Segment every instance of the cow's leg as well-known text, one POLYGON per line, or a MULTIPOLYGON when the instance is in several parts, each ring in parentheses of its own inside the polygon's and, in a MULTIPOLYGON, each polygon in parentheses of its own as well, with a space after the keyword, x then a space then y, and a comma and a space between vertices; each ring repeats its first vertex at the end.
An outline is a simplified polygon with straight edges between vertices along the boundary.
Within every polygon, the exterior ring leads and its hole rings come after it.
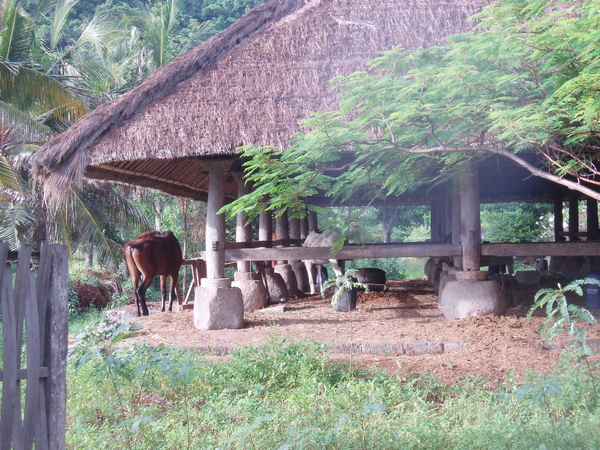
MULTIPOLYGON (((165 275, 161 275, 160 278, 161 303, 161 312, 165 311, 166 302, 167 290, 167 276, 165 275)), ((170 306, 169 311, 171 311, 171 307, 170 306)))
POLYGON ((172 311, 173 302, 175 295, 177 298, 178 304, 181 305, 183 300, 181 295, 181 291, 179 283, 178 276, 176 275, 169 275, 170 285, 169 295, 170 299, 169 306, 169 311, 172 311))
POLYGON ((137 291, 140 305, 141 303, 142 315, 149 316, 149 312, 147 307, 145 298, 145 294, 152 281, 152 277, 143 277, 142 282, 137 291))
POLYGON ((324 291, 323 286, 323 265, 321 264, 316 264, 317 270, 317 277, 319 282, 320 292, 323 296, 324 291))
POLYGON ((315 286, 315 281, 313 273, 313 262, 308 260, 304 261, 306 268, 308 276, 309 283, 310 289, 310 294, 313 295, 316 293, 315 286))
POLYGON ((176 295, 178 302, 179 305, 182 305, 183 299, 180 285, 179 280, 178 274, 177 274, 171 278, 174 280, 174 291, 176 295))
POLYGON ((341 266, 340 261, 336 260, 330 260, 331 265, 333 270, 336 275, 336 276, 340 277, 343 276, 343 270, 341 266))
POLYGON ((138 318, 141 314, 140 307, 140 300, 138 291, 139 287, 139 275, 132 273, 133 294, 133 298, 136 305, 137 310, 137 314, 138 318))

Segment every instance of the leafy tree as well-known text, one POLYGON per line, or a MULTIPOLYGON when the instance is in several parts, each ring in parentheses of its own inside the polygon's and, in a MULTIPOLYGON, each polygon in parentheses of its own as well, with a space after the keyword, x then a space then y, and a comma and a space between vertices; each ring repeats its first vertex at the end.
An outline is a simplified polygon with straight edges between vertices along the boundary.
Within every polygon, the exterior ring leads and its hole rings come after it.
POLYGON ((551 240, 552 236, 543 234, 544 227, 542 222, 551 222, 550 218, 553 211, 553 205, 541 203, 507 203, 505 204, 490 204, 482 205, 481 218, 483 235, 486 241, 493 242, 509 242, 530 241, 551 240))
POLYGON ((432 185, 453 178, 470 162, 492 155, 503 155, 536 175, 600 200, 600 195, 588 186, 598 184, 596 166, 599 148, 600 86, 600 14, 596 1, 580 0, 549 2, 542 0, 499 0, 474 18, 479 22, 473 31, 455 36, 445 45, 417 51, 395 49, 372 61, 370 70, 335 79, 340 95, 339 109, 318 114, 305 121, 306 131, 293 139, 289 148, 282 152, 272 149, 246 148, 248 178, 257 186, 253 193, 224 209, 235 214, 240 211, 254 215, 263 198, 269 198, 268 209, 288 208, 299 215, 304 209, 304 199, 319 191, 328 192, 334 199, 343 200, 359 191, 372 198, 398 195, 424 184, 432 185), (338 168, 341 152, 354 152, 355 161, 338 168), (534 153, 543 163, 538 166, 530 164, 525 156, 534 153))
POLYGON ((214 0, 205 2, 201 13, 205 20, 211 20, 216 30, 220 31, 228 27, 240 17, 251 9, 263 3, 266 0, 214 0))

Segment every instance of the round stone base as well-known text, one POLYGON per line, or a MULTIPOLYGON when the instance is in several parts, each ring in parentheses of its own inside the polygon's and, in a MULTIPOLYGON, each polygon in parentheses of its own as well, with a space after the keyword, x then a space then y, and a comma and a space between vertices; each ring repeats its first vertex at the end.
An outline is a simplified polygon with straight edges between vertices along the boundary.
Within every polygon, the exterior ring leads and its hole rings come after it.
POLYGON ((249 312, 266 307, 268 303, 268 293, 263 283, 259 280, 246 279, 246 280, 234 280, 231 286, 239 288, 242 294, 244 309, 245 312, 249 312))
POLYGON ((270 299, 270 303, 279 303, 286 302, 289 297, 287 286, 284 281, 282 276, 278 273, 273 272, 271 268, 271 270, 265 270, 265 277, 267 281, 267 287, 270 299))
POLYGON ((500 284, 495 281, 463 281, 458 280, 447 282, 440 297, 439 302, 443 314, 446 319, 463 318, 474 316, 481 316, 493 314, 500 315, 505 314, 507 308, 505 294, 500 284))
POLYGON ((289 297, 298 297, 298 285, 295 274, 290 264, 277 264, 274 269, 274 273, 279 273, 282 277, 287 287, 289 297))
POLYGON ((305 266, 302 261, 297 261, 292 264, 292 269, 296 277, 297 284, 298 288, 298 296, 303 296, 303 294, 310 291, 310 286, 308 278, 308 274, 305 266))
POLYGON ((195 288, 194 315, 194 323, 195 327, 201 330, 236 329, 243 329, 244 319, 244 307, 241 289, 234 287, 221 287, 218 285, 227 283, 212 283, 208 280, 205 284, 206 279, 202 279, 201 286, 195 288))

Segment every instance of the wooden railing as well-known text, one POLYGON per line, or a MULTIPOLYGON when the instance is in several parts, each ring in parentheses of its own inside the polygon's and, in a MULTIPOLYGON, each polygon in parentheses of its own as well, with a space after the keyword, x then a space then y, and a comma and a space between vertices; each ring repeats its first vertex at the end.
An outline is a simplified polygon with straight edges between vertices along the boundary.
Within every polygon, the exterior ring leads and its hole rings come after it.
POLYGON ((61 245, 43 245, 39 257, 36 276, 33 265, 31 246, 22 244, 18 253, 10 252, 7 242, 0 242, 0 301, 2 316, 2 368, 0 375, 2 386, 0 425, 0 449, 61 449, 65 449, 66 399, 66 368, 68 325, 68 263, 66 247, 61 245))

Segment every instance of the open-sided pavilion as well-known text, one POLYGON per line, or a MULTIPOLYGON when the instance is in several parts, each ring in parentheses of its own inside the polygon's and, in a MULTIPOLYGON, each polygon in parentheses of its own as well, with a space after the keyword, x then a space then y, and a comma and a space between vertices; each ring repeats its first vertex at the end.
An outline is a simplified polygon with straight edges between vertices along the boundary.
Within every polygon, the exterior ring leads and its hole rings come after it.
MULTIPOLYGON (((251 248, 251 230, 243 226, 244 218, 238 220, 237 240, 245 244, 227 245, 223 216, 215 214, 225 202, 247 192, 238 148, 243 145, 285 147, 291 135, 301 129, 300 122, 313 112, 337 106, 329 79, 367 69, 367 62, 395 45, 410 49, 431 46, 445 37, 469 29, 468 18, 488 4, 489 0, 420 1, 388 0, 271 0, 251 11, 227 29, 157 70, 149 79, 121 97, 94 110, 77 121, 71 128, 46 144, 36 155, 35 170, 50 192, 80 185, 84 177, 148 187, 170 194, 207 202, 206 260, 206 286, 230 290, 223 273, 226 261, 239 261, 238 270, 249 271, 249 261, 323 259, 329 257, 327 248, 251 248)), ((589 199, 587 231, 579 232, 577 205, 582 196, 532 174, 503 158, 491 157, 468 170, 450 186, 430 190, 422 188, 385 201, 389 204, 431 204, 432 234, 429 243, 346 246, 335 257, 341 259, 401 257, 409 256, 452 257, 461 272, 479 272, 484 257, 565 256, 591 257, 599 254, 597 202, 589 199), (555 204, 555 243, 482 244, 480 238, 479 203, 508 201, 541 201, 555 204), (569 233, 564 234, 562 212, 564 201, 570 202, 569 233)), ((289 228, 283 215, 276 224, 277 239, 301 239, 308 228, 291 220, 289 228)), ((258 239, 266 241, 271 238, 271 220, 265 216, 261 222, 258 239)), ((311 197, 310 203, 331 206, 331 199, 324 195, 311 197)))

